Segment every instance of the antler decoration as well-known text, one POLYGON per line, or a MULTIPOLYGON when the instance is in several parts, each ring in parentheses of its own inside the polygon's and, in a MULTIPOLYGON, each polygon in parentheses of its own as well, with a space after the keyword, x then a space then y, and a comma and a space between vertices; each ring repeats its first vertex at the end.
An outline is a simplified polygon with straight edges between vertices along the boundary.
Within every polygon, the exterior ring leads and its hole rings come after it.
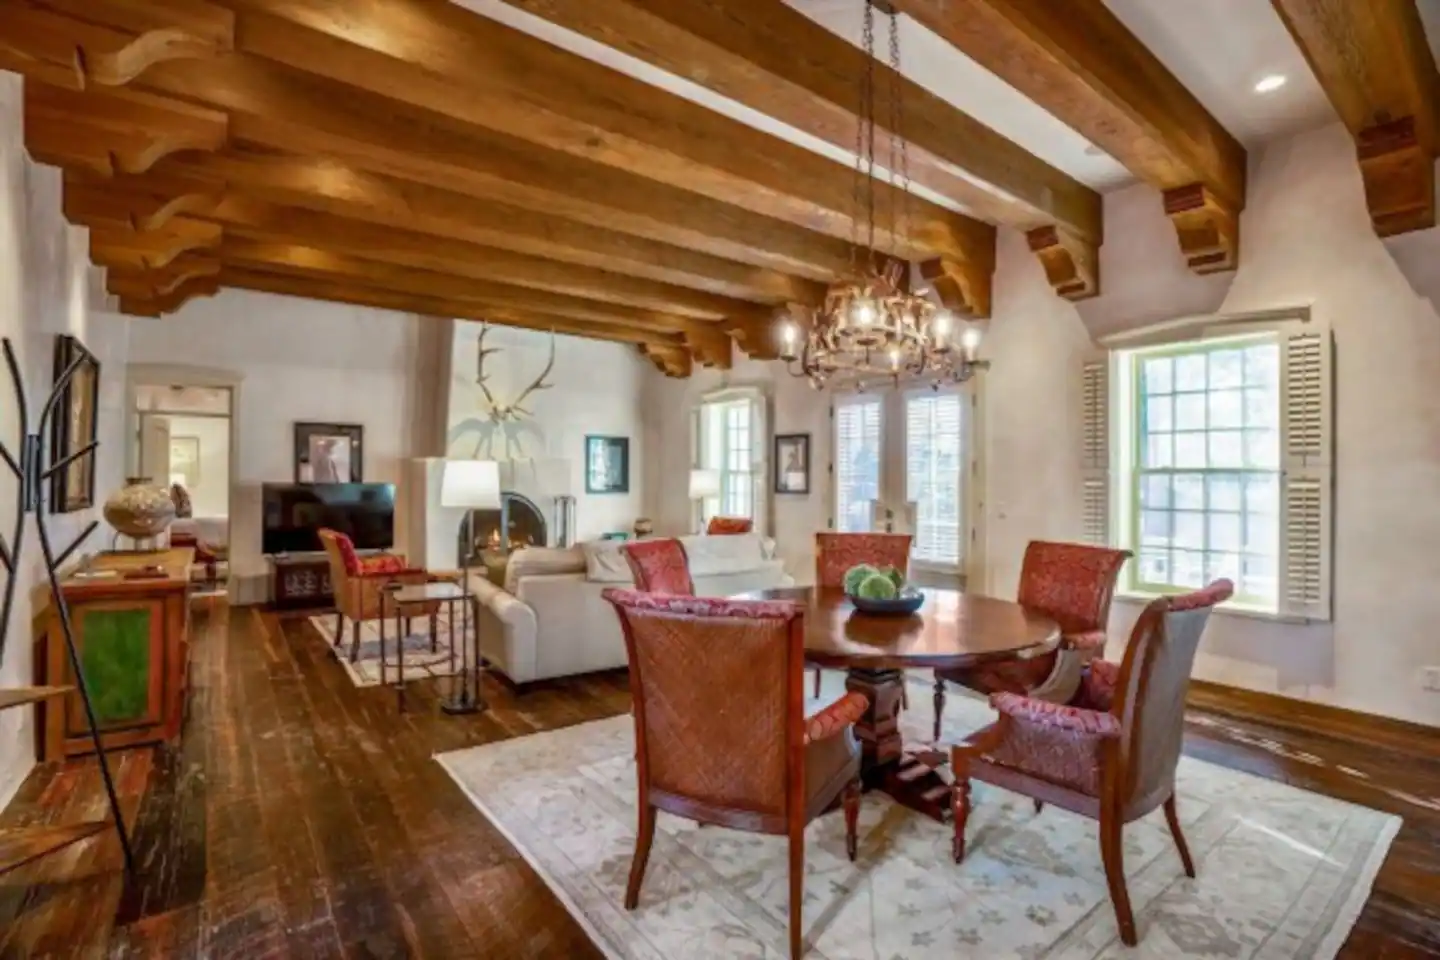
POLYGON ((514 401, 507 404, 498 402, 487 384, 488 378, 483 369, 486 355, 500 352, 500 348, 484 346, 489 327, 489 323, 482 323, 477 345, 477 383, 483 392, 490 420, 497 424, 512 423, 534 415, 522 405, 534 392, 550 388, 554 385, 545 382, 546 377, 552 372, 555 361, 555 332, 551 331, 549 358, 543 371, 514 401))

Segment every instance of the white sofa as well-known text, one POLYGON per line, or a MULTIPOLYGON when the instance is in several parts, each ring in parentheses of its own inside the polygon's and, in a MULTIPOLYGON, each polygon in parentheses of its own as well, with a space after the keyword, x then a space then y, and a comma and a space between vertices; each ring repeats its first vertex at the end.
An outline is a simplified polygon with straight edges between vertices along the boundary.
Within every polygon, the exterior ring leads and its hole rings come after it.
MULTIPOLYGON (((606 588, 633 586, 633 580, 619 541, 593 541, 565 549, 524 548, 511 555, 502 589, 479 572, 470 575, 470 587, 477 600, 480 647, 488 662, 516 685, 626 666, 627 658, 617 614, 601 595, 606 588)), ((698 596, 728 596, 749 591, 794 585, 774 553, 774 541, 755 534, 724 536, 689 536, 681 538, 698 596)))

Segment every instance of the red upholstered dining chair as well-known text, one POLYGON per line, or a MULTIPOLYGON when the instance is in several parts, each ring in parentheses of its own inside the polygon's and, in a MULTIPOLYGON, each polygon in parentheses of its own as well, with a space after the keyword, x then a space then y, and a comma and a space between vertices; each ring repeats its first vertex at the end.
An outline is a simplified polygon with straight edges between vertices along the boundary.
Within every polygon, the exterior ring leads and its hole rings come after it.
POLYGON ((963 860, 972 780, 984 781, 1034 798, 1038 812, 1046 802, 1098 820, 1102 860, 1123 943, 1134 946, 1138 940, 1123 870, 1122 827, 1162 806, 1185 872, 1191 879, 1197 875, 1176 814, 1175 777, 1182 746, 1185 700, 1196 650, 1211 610, 1233 594, 1233 583, 1222 579, 1197 592, 1150 602, 1137 620, 1121 665, 1097 659, 1088 665, 1073 701, 1063 705, 1004 692, 991 696, 1000 718, 952 749, 955 862, 963 860))
POLYGON ((622 547, 632 572, 637 590, 644 592, 689 596, 693 596, 695 592, 688 565, 688 559, 683 544, 677 539, 668 538, 627 542, 622 547))
POLYGON ((716 516, 709 520, 706 531, 707 535, 738 535, 752 532, 754 524, 753 519, 748 517, 732 517, 716 516))
MULTIPOLYGON (((388 584, 421 585, 430 580, 425 569, 411 568, 403 555, 384 553, 362 557, 358 555, 350 538, 346 535, 330 529, 320 529, 318 534, 329 559, 331 583, 337 614, 334 646, 338 648, 343 642, 343 627, 346 617, 351 621, 352 633, 350 660, 355 663, 359 655, 362 622, 377 620, 383 615, 393 615, 393 608, 382 609, 382 592, 388 584)), ((439 601, 413 609, 430 617, 432 645, 436 638, 435 619, 440 606, 439 601)), ((403 637, 400 641, 403 656, 403 637)))
POLYGON ((804 828, 838 798, 843 800, 848 856, 855 859, 860 790, 860 750, 851 727, 869 706, 864 695, 850 693, 810 718, 804 714, 803 608, 788 602, 689 598, 611 589, 603 592, 620 617, 627 650, 635 723, 639 810, 637 839, 624 906, 633 911, 637 904, 655 831, 656 811, 735 829, 789 837, 789 946, 792 959, 802 956, 804 881, 804 828))
POLYGON ((1078 687, 1084 665, 1103 654, 1110 608, 1119 572, 1132 552, 1080 544, 1031 540, 1024 555, 1017 601, 1023 606, 1045 614, 1058 622, 1062 635, 1059 649, 1040 657, 996 663, 963 670, 936 671, 934 698, 934 739, 940 740, 947 681, 954 682, 988 695, 1004 691, 1066 703, 1078 687))
MULTIPOLYGON (((912 538, 910 534, 816 532, 817 556, 816 585, 822 588, 842 588, 845 574, 856 565, 867 564, 878 567, 894 567, 907 575, 912 538)), ((820 696, 822 673, 817 667, 814 673, 814 696, 820 696)), ((902 708, 908 708, 908 696, 902 684, 902 708)))

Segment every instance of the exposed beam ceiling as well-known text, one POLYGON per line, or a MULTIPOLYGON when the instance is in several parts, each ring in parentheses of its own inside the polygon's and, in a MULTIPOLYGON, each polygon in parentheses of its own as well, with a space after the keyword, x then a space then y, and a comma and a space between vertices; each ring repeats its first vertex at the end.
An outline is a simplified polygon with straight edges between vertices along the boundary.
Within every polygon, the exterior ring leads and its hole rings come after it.
MULTIPOLYGON (((504 0, 514 6, 702 86, 847 151, 856 147, 855 114, 859 100, 858 83, 866 71, 867 54, 780 0, 728 0, 724 4, 667 0, 504 0)), ((882 107, 893 93, 902 105, 910 173, 915 181, 960 203, 982 218, 1028 231, 1049 227, 1085 250, 1091 262, 1103 232, 1099 194, 1012 143, 880 62, 873 67, 880 111, 877 150, 883 158, 890 148, 891 120, 882 107)), ((1097 292, 1073 283, 1058 291, 1074 299, 1097 292)))
POLYGON ((1440 126, 1440 81, 1415 0, 1271 0, 1355 141, 1369 210, 1378 235, 1387 236, 1436 226, 1434 161, 1440 146, 1436 131, 1440 126))
MULTIPOLYGON (((1193 271, 1205 273, 1234 269, 1238 261, 1238 218, 1245 201, 1245 150, 1100 0, 891 0, 894 6, 914 18, 1120 161, 1135 175, 1164 192, 1165 208, 1175 225, 1183 253, 1193 271)), ((1032 249, 1040 238, 1031 236, 1032 249)))

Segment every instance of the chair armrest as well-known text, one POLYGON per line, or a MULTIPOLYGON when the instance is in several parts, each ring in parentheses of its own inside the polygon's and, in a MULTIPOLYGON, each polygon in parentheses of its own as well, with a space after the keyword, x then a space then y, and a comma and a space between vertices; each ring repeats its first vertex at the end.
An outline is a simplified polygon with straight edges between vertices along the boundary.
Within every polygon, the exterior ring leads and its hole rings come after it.
POLYGON ((840 732, 859 720, 869 708, 869 699, 862 694, 850 692, 812 716, 807 718, 805 730, 805 743, 810 743, 826 739, 840 732))
POLYGON ((1111 713, 1056 704, 1011 693, 1000 693, 991 696, 991 705, 1004 716, 1027 726, 1100 738, 1118 738, 1121 732, 1121 721, 1111 713))

